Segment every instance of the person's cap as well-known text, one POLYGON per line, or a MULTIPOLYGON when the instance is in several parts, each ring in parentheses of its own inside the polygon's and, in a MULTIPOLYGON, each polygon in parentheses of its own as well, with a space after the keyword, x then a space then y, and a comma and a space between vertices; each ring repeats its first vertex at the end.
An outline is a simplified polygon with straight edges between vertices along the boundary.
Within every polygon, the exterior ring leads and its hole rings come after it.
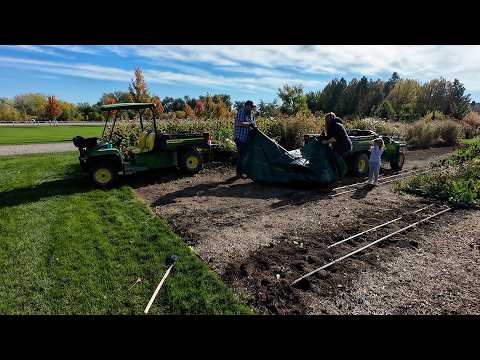
POLYGON ((253 102, 254 101, 249 100, 245 102, 245 106, 249 105, 253 107, 257 107, 256 106, 253 102))

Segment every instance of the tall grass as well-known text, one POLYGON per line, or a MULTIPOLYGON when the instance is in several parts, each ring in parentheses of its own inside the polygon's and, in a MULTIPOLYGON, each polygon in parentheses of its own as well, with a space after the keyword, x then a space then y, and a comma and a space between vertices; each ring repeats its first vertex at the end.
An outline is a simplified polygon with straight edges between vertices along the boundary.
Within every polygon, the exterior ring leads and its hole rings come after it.
MULTIPOLYGON (((433 118, 433 114, 428 114, 423 118, 412 124, 381 120, 376 118, 352 119, 343 121, 347 129, 368 129, 383 135, 405 138, 411 148, 427 148, 434 146, 455 145, 463 134, 462 126, 459 122, 442 118, 437 112, 433 118)), ((293 116, 257 117, 257 127, 288 150, 302 147, 304 135, 310 133, 320 133, 325 126, 324 117, 307 113, 303 113, 293 116)), ((235 153, 235 147, 233 140, 233 119, 173 119, 157 121, 159 131, 170 133, 193 132, 209 132, 213 137, 216 144, 215 151, 223 153, 235 153)), ((125 137, 121 147, 122 149, 135 145, 141 130, 138 122, 118 122, 115 131, 125 137)))

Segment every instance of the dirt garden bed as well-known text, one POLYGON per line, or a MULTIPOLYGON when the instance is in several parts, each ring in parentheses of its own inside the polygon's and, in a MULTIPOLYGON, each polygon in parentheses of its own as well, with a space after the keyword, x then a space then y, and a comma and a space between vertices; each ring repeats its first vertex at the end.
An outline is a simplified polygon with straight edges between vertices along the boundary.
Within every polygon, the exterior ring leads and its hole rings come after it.
MULTIPOLYGON (((381 230, 330 249, 328 245, 361 231, 425 206, 426 201, 409 195, 393 193, 391 184, 368 191, 363 189, 333 198, 329 197, 325 189, 302 189, 255 183, 249 180, 229 180, 235 172, 232 168, 218 167, 204 170, 194 177, 181 178, 172 173, 148 182, 134 184, 139 195, 148 201, 159 215, 169 220, 172 225, 195 250, 245 301, 262 313, 286 314, 429 313, 480 313, 478 290, 480 285, 479 252, 480 227, 477 223, 479 212, 460 210, 447 213, 410 231, 405 232, 314 275, 294 288, 289 285, 296 278, 368 242, 421 218, 421 214, 409 216, 381 230)), ((432 161, 448 156, 454 148, 434 148, 427 150, 408 152, 405 168, 423 167, 432 161)), ((442 204, 436 204, 429 210, 431 214, 441 208, 442 204)), ((385 170, 383 174, 387 176, 392 172, 385 170)), ((341 184, 353 181, 348 179, 341 184)))

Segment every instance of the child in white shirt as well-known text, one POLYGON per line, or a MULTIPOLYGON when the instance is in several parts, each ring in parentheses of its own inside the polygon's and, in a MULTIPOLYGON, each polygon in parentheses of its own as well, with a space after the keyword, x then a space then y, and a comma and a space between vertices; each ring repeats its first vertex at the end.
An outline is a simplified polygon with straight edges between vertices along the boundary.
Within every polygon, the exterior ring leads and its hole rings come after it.
POLYGON ((368 184, 373 185, 378 185, 378 181, 381 163, 381 157, 385 148, 383 140, 384 139, 378 138, 373 141, 373 145, 370 149, 369 170, 369 179, 368 184))

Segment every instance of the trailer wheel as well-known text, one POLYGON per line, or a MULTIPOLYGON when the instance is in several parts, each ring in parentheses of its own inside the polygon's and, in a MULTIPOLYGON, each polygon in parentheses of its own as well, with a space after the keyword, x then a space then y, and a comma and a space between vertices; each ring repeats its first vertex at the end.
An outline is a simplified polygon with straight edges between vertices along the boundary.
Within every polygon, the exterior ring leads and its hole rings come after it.
POLYGON ((91 180, 98 186, 106 188, 110 188, 116 183, 118 175, 113 166, 109 164, 97 163, 92 166, 89 172, 91 180))
POLYGON ((352 166, 352 172, 355 177, 363 177, 368 175, 369 167, 369 159, 368 155, 364 153, 359 153, 361 154, 358 154, 353 157, 352 166))
POLYGON ((403 167, 405 159, 405 154, 401 152, 397 154, 396 158, 390 161, 390 165, 392 170, 401 170, 403 167))
POLYGON ((182 171, 188 174, 192 175, 198 173, 203 167, 203 157, 201 153, 196 149, 191 149, 193 150, 189 150, 182 155, 179 165, 182 171))

